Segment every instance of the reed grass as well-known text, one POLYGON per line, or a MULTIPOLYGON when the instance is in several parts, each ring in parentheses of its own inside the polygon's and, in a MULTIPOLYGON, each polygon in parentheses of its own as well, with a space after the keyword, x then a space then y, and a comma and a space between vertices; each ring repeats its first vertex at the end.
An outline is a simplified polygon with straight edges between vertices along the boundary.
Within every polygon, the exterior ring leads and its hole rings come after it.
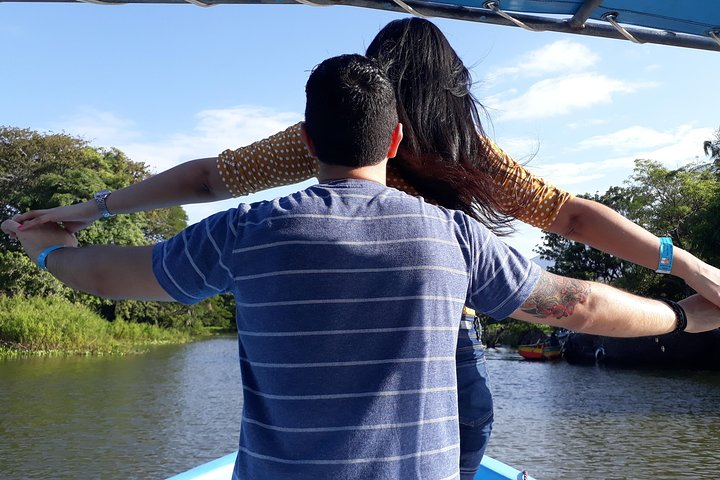
POLYGON ((73 303, 61 297, 8 297, 0 296, 0 356, 71 354, 99 355, 108 354, 125 354, 141 351, 152 345, 176 343, 183 343, 191 340, 191 334, 180 330, 163 328, 148 323, 131 323, 120 320, 109 322, 85 306, 73 303))

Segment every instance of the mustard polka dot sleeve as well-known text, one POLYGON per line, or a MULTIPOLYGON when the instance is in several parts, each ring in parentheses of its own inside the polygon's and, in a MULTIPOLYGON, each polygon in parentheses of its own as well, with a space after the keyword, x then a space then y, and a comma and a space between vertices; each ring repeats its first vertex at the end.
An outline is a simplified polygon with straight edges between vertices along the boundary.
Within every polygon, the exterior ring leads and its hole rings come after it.
POLYGON ((245 147, 234 150, 227 149, 217 156, 217 164, 218 170, 230 194, 237 197, 275 187, 284 186, 300 182, 317 176, 318 170, 317 160, 309 154, 302 140, 300 132, 300 122, 279 133, 245 147))
POLYGON ((491 149, 496 155, 496 170, 493 176, 501 187, 499 202, 502 208, 507 212, 512 212, 516 219, 544 230, 548 230, 562 207, 573 195, 548 183, 541 178, 534 175, 521 165, 516 162, 489 139, 486 139, 491 149))
MULTIPOLYGON (((318 160, 310 155, 302 141, 299 123, 279 133, 245 147, 234 150, 227 149, 218 155, 217 165, 220 175, 232 196, 242 196, 270 188, 288 185, 316 177, 318 173, 318 160)), ((572 195, 547 183, 542 179, 532 174, 506 154, 491 141, 487 140, 493 152, 498 156, 493 177, 501 187, 500 205, 508 212, 514 212, 517 219, 543 229, 548 229, 556 217, 560 209, 572 195)), ((420 195, 390 164, 388 169, 387 180, 388 185, 415 196, 420 195)), ((426 200, 434 203, 432 199, 426 200)))
MULTIPOLYGON (((277 134, 236 150, 227 149, 217 156, 217 168, 230 194, 235 197, 242 196, 266 189, 300 182, 318 176, 318 160, 309 154, 301 138, 300 122, 277 134)), ((418 192, 401 177, 391 165, 388 169, 387 179, 388 185, 415 196, 419 196, 418 192)))

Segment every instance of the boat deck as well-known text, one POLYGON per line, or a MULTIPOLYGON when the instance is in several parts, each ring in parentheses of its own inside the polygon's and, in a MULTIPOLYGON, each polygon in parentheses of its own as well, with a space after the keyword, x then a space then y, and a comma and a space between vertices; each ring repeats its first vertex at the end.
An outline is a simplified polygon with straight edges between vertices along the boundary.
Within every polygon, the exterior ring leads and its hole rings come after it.
MULTIPOLYGON (((235 460, 237 452, 235 452, 171 477, 167 480, 227 480, 231 479, 235 460)), ((483 459, 481 467, 474 480, 535 480, 528 475, 486 455, 483 459)))

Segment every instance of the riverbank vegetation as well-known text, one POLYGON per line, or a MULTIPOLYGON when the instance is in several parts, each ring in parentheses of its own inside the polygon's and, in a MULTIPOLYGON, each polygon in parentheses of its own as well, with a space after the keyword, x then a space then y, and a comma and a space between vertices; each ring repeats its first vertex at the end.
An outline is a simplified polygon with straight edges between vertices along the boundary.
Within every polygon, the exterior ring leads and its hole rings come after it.
MULTIPOLYGON (((192 338, 221 330, 232 330, 234 326, 234 305, 231 296, 219 296, 192 306, 170 303, 107 300, 72 291, 46 272, 41 272, 24 254, 18 243, 0 234, 0 356, 34 353, 125 353, 142 349, 152 344, 185 342, 192 338)), ((0 218, 4 219, 28 210, 54 207, 86 200, 96 191, 122 188, 149 176, 150 172, 145 164, 132 161, 120 150, 91 147, 85 140, 62 134, 45 134, 25 129, 0 127, 0 218)), ((187 226, 187 217, 181 206, 167 209, 118 216, 98 221, 77 234, 80 244, 146 245, 168 239, 187 226)))
MULTIPOLYGON (((193 306, 168 303, 105 300, 70 290, 47 273, 41 271, 24 255, 18 243, 0 234, 0 356, 32 352, 99 353, 123 353, 159 343, 180 342, 213 331, 234 330, 234 302, 230 295, 217 296, 193 306)), ((44 134, 25 129, 0 127, 0 219, 28 210, 67 205, 90 198, 95 191, 122 188, 151 175, 146 165, 131 161, 119 150, 92 147, 84 140, 63 134, 44 134)), ((716 266, 720 265, 720 135, 719 131, 703 144, 708 160, 672 170, 652 160, 637 160, 634 174, 621 186, 613 186, 604 193, 587 194, 583 196, 609 206, 656 235, 672 237, 674 244, 692 252, 705 261, 716 266)), ((606 282, 642 295, 680 299, 692 293, 678 277, 661 275, 548 232, 537 252, 544 259, 554 262, 549 271, 572 277, 606 282)), ((187 226, 187 216, 180 206, 173 208, 118 216, 98 221, 77 235, 82 244, 148 245, 169 238, 187 226)), ((488 343, 514 344, 551 329, 529 331, 526 323, 509 321, 490 325, 483 319, 488 343)))
POLYGON ((125 354, 139 351, 151 345, 188 342, 192 337, 191 332, 185 330, 164 328, 146 323, 129 322, 119 319, 109 322, 86 306, 75 304, 62 297, 12 297, 0 297, 0 355, 9 356, 32 354, 125 354))

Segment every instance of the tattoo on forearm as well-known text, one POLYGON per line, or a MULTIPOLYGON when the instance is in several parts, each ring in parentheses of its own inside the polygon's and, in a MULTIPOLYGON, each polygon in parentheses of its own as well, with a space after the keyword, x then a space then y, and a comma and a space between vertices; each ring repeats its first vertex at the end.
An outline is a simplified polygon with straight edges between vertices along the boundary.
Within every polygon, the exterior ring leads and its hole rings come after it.
POLYGON ((563 277, 543 272, 534 291, 525 303, 520 307, 522 311, 538 318, 544 318, 553 317, 558 319, 572 315, 576 305, 584 303, 587 299, 591 292, 591 284, 585 281, 563 277))

